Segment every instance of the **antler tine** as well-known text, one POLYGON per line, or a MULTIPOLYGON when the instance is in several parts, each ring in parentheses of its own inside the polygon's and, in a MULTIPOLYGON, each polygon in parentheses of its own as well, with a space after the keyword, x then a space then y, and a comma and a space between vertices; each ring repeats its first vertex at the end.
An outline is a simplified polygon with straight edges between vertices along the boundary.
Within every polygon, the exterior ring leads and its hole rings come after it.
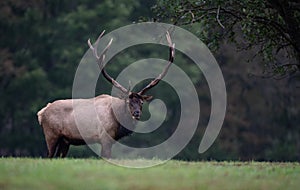
POLYGON ((142 95, 147 91, 157 85, 160 81, 167 73, 169 68, 173 62, 174 61, 175 51, 175 43, 172 43, 172 41, 169 33, 167 30, 166 36, 169 46, 169 58, 168 63, 164 70, 163 70, 161 74, 157 75, 159 76, 153 80, 145 87, 141 90, 138 94, 142 95))
POLYGON ((103 65, 105 60, 106 55, 105 55, 112 43, 113 39, 112 37, 111 39, 107 45, 101 53, 100 56, 99 56, 97 52, 98 44, 103 35, 104 35, 105 31, 105 29, 99 36, 94 45, 94 47, 91 43, 89 38, 88 40, 88 44, 93 53, 97 60, 97 63, 101 71, 101 72, 105 78, 117 88, 122 91, 122 92, 127 94, 128 92, 128 90, 121 85, 111 77, 108 75, 104 68, 105 66, 103 65))

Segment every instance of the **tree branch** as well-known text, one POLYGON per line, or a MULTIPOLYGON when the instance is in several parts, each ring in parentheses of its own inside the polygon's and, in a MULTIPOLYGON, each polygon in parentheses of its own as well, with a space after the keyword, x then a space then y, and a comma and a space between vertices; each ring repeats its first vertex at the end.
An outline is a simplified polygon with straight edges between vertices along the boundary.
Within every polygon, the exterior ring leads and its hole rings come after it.
POLYGON ((224 25, 220 22, 219 17, 220 10, 220 6, 218 6, 216 20, 217 18, 217 21, 222 28, 225 29, 224 25))

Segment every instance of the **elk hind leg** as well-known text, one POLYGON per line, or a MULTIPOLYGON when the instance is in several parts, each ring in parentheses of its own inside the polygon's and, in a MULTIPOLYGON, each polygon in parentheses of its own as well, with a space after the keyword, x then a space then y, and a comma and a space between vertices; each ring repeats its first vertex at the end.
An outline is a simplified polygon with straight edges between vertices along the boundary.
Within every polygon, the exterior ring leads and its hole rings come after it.
POLYGON ((46 136, 46 142, 48 149, 48 156, 49 158, 53 158, 55 154, 58 142, 58 138, 56 137, 51 137, 47 136, 49 137, 46 136))
POLYGON ((66 139, 62 138, 61 138, 58 143, 58 145, 57 150, 56 157, 60 157, 62 158, 66 157, 67 154, 70 146, 70 144, 66 139))

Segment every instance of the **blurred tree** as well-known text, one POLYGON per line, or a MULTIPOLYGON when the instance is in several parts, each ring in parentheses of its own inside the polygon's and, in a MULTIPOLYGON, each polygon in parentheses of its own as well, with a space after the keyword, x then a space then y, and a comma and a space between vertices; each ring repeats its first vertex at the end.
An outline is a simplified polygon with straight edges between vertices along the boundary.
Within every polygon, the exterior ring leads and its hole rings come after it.
MULTIPOLYGON (((142 0, 104 0, 100 2, 92 0, 76 0, 72 1, 62 0, 1 0, 0 5, 0 138, 0 156, 38 156, 45 155, 46 149, 43 133, 37 122, 36 112, 48 103, 56 99, 72 98, 71 90, 75 71, 82 56, 88 48, 86 41, 89 37, 93 42, 103 29, 109 31, 133 22, 145 17, 150 21, 151 14, 148 8, 155 2, 142 0)), ((198 154, 197 150, 210 114, 210 98, 209 89, 197 66, 177 50, 175 64, 187 73, 196 86, 201 104, 201 118, 198 130, 191 142, 176 158, 189 159, 230 159, 293 160, 300 160, 299 123, 299 91, 295 91, 290 82, 286 80, 277 81, 267 80, 263 81, 247 76, 248 68, 244 66, 243 58, 251 58, 252 51, 247 50, 245 54, 237 54, 232 46, 221 44, 222 51, 216 53, 217 58, 224 73, 228 95, 228 111, 224 126, 216 143, 204 154, 198 154)), ((155 145, 160 143, 171 135, 175 131, 180 115, 180 103, 174 90, 167 84, 163 82, 148 93, 164 101, 168 109, 166 120, 162 127, 150 134, 135 134, 131 137, 123 139, 122 143, 134 145, 138 144, 142 147, 155 145)), ((132 47, 121 52, 111 60, 107 67, 107 71, 114 77, 126 66, 138 60, 148 58, 167 58, 168 47, 150 44, 132 47)), ((194 32, 204 32, 198 27, 210 29, 203 35, 210 47, 217 47, 219 37, 231 34, 224 32, 230 29, 230 15, 225 11, 229 8, 223 6, 223 0, 216 5, 206 17, 211 16, 211 22, 208 20, 193 24, 189 29, 194 32), (225 26, 225 30, 219 25, 218 20, 225 26), (217 12, 219 8, 219 19, 216 20, 217 12)), ((239 24, 233 27, 237 37, 244 33, 249 26, 245 20, 237 20, 239 24), (246 28, 238 29, 243 23, 246 28)), ((82 151, 82 147, 76 147, 69 153, 74 156, 86 156, 95 155, 89 150, 82 151)), ((101 78, 96 93, 110 92, 111 85, 101 78)), ((238 2, 229 1, 227 4, 246 6, 248 1, 238 2)), ((290 56, 296 57, 291 46, 286 46, 282 49, 289 50, 290 56)), ((174 9, 171 4, 165 4, 165 14, 174 9)), ((196 17, 196 12, 186 13, 186 19, 193 15, 196 17)), ((278 16, 278 22, 283 23, 282 16, 278 16)), ((273 29, 270 34, 276 35, 273 29)), ((280 36, 277 40, 284 40, 280 36)), ((290 69, 287 65, 283 69, 290 69)), ((247 13, 251 9, 245 9, 247 13)), ((266 32, 264 28, 262 34, 266 32)))
POLYGON ((38 125, 36 118, 36 112, 48 102, 55 100, 53 99, 70 98, 74 72, 82 56, 87 49, 86 40, 93 35, 94 39, 102 29, 110 30, 131 23, 130 19, 132 13, 139 5, 139 1, 121 1, 105 0, 100 3, 90 0, 76 0, 71 2, 64 0, 31 0, 27 1, 15 0, 3 0, 0 4, 0 96, 0 137, 1 141, 0 150, 0 155, 44 155, 46 151, 43 137, 41 129, 38 125))
POLYGON ((188 25, 196 23, 200 23, 198 34, 209 47, 213 50, 217 49, 222 39, 226 39, 237 44, 240 50, 245 50, 254 49, 257 51, 255 56, 260 55, 263 59, 262 61, 266 70, 277 76, 280 75, 287 75, 300 72, 300 38, 298 34, 300 29, 300 4, 298 0, 247 0, 241 1, 217 0, 185 0, 181 1, 177 0, 166 0, 168 1, 159 0, 154 7, 154 10, 158 21, 170 22, 176 25, 188 25))

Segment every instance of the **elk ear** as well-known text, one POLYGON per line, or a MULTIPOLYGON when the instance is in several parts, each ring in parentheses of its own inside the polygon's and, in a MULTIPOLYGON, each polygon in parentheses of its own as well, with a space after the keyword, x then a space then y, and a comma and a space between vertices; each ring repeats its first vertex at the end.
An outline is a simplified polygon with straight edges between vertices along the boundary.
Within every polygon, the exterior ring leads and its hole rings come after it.
POLYGON ((148 101, 148 102, 152 100, 153 96, 143 95, 142 97, 144 101, 148 101))

